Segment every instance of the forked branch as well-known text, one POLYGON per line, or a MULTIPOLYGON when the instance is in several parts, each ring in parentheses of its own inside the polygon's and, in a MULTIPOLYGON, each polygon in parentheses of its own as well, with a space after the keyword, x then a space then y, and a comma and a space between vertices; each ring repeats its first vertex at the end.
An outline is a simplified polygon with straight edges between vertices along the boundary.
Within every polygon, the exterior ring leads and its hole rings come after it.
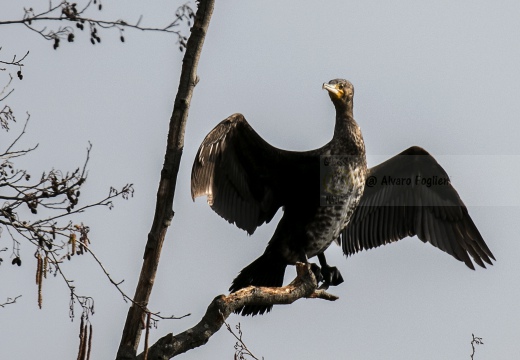
MULTIPOLYGON (((309 264, 296 263, 297 276, 288 286, 276 288, 250 286, 228 295, 220 295, 215 298, 208 307, 206 313, 197 325, 177 335, 168 334, 157 341, 148 351, 148 359, 168 359, 200 346, 206 344, 211 336, 217 332, 224 324, 226 319, 236 310, 246 305, 265 305, 290 304, 301 298, 317 298, 334 301, 337 297, 322 290, 317 290, 316 280, 309 264)), ((137 359, 142 360, 144 354, 140 354, 137 359)))
POLYGON ((174 20, 164 27, 146 27, 141 25, 142 15, 134 24, 121 19, 115 20, 103 20, 87 15, 88 10, 95 8, 100 11, 102 10, 102 5, 100 0, 89 0, 82 8, 76 3, 63 0, 54 6, 50 1, 48 10, 37 12, 32 8, 24 8, 24 14, 21 19, 0 21, 0 25, 22 24, 32 31, 37 33, 47 40, 53 41, 54 50, 58 48, 62 39, 72 43, 75 39, 75 30, 83 31, 88 28, 90 35, 90 40, 93 45, 102 42, 97 28, 109 29, 110 28, 119 30, 120 36, 120 40, 124 43, 124 29, 129 28, 145 31, 162 32, 174 34, 178 37, 177 42, 182 50, 185 47, 187 38, 182 35, 178 27, 184 21, 190 27, 194 15, 193 11, 188 4, 181 5, 176 11, 174 20), (35 24, 42 23, 57 22, 64 22, 68 24, 51 30, 46 27, 36 27, 35 24))

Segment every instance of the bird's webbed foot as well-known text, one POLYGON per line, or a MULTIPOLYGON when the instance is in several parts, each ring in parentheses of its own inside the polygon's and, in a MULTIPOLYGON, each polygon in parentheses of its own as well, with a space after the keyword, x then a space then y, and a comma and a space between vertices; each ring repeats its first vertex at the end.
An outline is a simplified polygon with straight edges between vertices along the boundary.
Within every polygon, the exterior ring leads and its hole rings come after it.
POLYGON ((326 289, 330 286, 336 286, 344 282, 344 279, 343 279, 341 274, 337 268, 337 267, 330 266, 326 265, 328 266, 322 266, 321 269, 321 273, 323 278, 323 282, 320 287, 320 289, 326 289))
POLYGON ((326 261, 325 257, 322 252, 318 257, 321 267, 320 271, 321 273, 323 283, 318 287, 321 289, 328 289, 329 286, 336 286, 344 282, 344 280, 341 274, 337 268, 333 266, 329 266, 326 261))
POLYGON ((317 264, 313 263, 311 263, 311 269, 313 272, 315 277, 318 284, 323 281, 324 281, 324 278, 321 269, 317 264))
MULTIPOLYGON (((329 286, 336 286, 344 282, 343 278, 337 267, 329 266, 326 261, 325 256, 322 252, 318 257, 320 264, 320 266, 314 263, 310 263, 311 269, 313 272, 320 290, 321 289, 327 290, 329 286)), ((304 253, 302 256, 302 262, 309 263, 306 255, 304 253)))

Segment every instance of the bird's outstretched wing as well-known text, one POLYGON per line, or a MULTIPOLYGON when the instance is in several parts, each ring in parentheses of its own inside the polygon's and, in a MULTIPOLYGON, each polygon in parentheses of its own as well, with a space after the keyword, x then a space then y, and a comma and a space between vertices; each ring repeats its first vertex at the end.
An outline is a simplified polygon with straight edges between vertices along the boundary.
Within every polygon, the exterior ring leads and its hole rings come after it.
POLYGON ((295 156, 289 152, 273 147, 259 136, 241 114, 233 114, 215 127, 205 138, 199 148, 192 168, 191 183, 191 193, 193 199, 206 194, 208 203, 214 211, 230 222, 252 234, 258 226, 270 221, 284 202, 284 185, 293 174, 289 174, 291 165, 289 159, 295 156))
POLYGON ((419 147, 412 147, 369 170, 363 196, 348 225, 342 232, 340 241, 344 252, 347 256, 364 249, 369 249, 397 241, 405 237, 417 235, 423 242, 428 242, 463 262, 470 268, 475 269, 468 253, 480 267, 485 267, 484 262, 492 265, 491 259, 495 259, 469 215, 466 207, 453 187, 446 172, 428 152, 419 147))

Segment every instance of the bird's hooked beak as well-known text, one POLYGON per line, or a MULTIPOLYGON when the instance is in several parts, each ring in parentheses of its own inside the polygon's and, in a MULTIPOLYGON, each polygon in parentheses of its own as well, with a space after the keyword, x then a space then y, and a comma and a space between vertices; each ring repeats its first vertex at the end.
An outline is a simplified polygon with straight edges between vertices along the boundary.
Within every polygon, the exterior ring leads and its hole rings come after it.
POLYGON ((322 88, 323 89, 327 90, 332 98, 341 99, 344 95, 344 90, 339 88, 338 84, 333 84, 323 83, 322 88))

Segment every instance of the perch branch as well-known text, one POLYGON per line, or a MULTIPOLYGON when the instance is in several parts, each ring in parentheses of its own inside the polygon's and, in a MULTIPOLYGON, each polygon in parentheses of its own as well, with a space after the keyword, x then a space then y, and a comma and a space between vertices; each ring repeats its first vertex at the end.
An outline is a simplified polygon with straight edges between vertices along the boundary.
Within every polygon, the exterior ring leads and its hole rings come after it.
MULTIPOLYGON (((297 276, 290 284, 284 287, 256 287, 250 286, 228 295, 218 295, 209 305, 205 314, 199 323, 193 327, 177 335, 168 334, 160 339, 148 349, 148 359, 168 359, 202 345, 206 344, 211 336, 217 332, 224 325, 225 321, 235 310, 247 305, 263 305, 290 304, 301 298, 317 298, 334 301, 337 297, 322 290, 317 290, 317 283, 309 264, 296 263, 297 276)), ((142 360, 144 354, 140 354, 137 359, 142 360)))

